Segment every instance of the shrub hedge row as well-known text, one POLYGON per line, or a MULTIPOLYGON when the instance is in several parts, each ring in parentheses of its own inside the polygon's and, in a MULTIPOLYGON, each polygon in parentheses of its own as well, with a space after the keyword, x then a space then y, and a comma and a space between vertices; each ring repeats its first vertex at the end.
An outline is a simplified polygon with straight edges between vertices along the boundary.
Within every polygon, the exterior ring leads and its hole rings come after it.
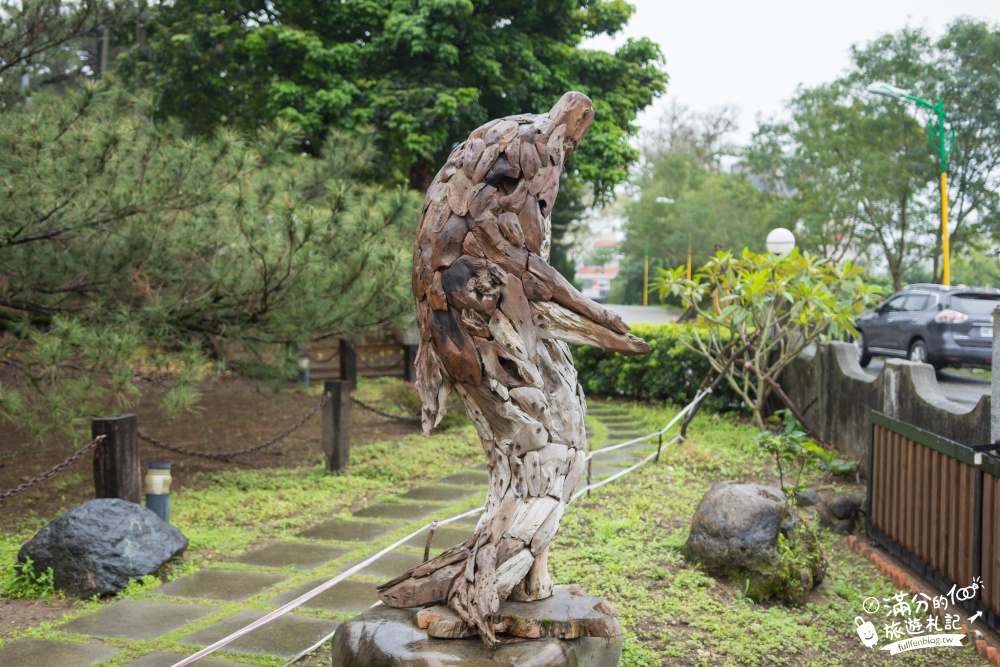
MULTIPOLYGON (((586 393, 610 396, 624 396, 646 400, 654 399, 667 400, 679 405, 684 405, 694 398, 704 378, 711 370, 710 364, 704 357, 685 346, 683 341, 693 341, 690 325, 676 324, 638 324, 632 327, 632 333, 644 339, 651 347, 650 355, 629 357, 588 346, 573 347, 573 353, 581 384, 586 393)), ((724 379, 713 396, 707 397, 701 409, 721 412, 744 409, 742 402, 724 379)))

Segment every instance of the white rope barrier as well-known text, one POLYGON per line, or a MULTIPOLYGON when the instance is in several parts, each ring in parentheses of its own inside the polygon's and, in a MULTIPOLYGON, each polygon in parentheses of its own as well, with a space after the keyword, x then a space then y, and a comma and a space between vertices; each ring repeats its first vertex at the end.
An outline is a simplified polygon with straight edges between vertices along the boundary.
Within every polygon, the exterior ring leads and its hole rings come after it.
MULTIPOLYGON (((407 541, 420 534, 424 529, 429 528, 431 524, 426 524, 419 529, 398 540, 389 546, 350 568, 342 573, 244 627, 176 663, 171 667, 185 667, 273 620, 292 610, 329 589, 338 583, 372 563, 382 556, 400 546, 407 541)), ((453 522, 463 518, 481 513, 485 508, 476 508, 455 516, 437 522, 438 526, 453 522)))
MULTIPOLYGON (((321 594, 421 533, 432 525, 425 525, 331 579, 242 628, 172 665, 172 667, 185 667, 259 628, 321 594)), ((658 431, 626 442, 594 451, 585 458, 589 460, 596 454, 604 453, 659 436, 671 428, 691 410, 705 392, 699 392, 695 399, 678 412, 668 424, 658 431)), ((656 451, 634 465, 598 482, 589 485, 573 494, 570 500, 571 503, 588 491, 601 487, 641 467, 657 456, 656 451)), ((479 507, 436 522, 439 526, 482 513, 485 508, 479 507)), ((332 633, 297 655, 284 666, 287 667, 318 648, 332 637, 332 633)), ((676 436, 666 445, 670 445, 678 440, 680 436, 676 436)))

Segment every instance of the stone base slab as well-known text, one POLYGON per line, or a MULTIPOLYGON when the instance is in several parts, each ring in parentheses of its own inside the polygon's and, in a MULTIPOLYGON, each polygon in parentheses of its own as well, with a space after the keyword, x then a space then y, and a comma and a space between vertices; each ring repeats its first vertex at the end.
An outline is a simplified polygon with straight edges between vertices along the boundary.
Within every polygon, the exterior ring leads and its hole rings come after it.
MULTIPOLYGON (((381 606, 371 609, 344 623, 339 627, 332 640, 332 667, 452 667, 457 664, 466 667, 528 666, 533 667, 614 667, 618 665, 622 648, 621 631, 616 619, 607 613, 590 610, 605 619, 596 624, 615 635, 607 637, 581 636, 566 639, 548 635, 533 639, 499 635, 500 645, 495 649, 487 648, 478 637, 445 639, 432 637, 416 623, 419 609, 400 609, 381 606)), ((547 628, 556 633, 595 625, 593 620, 575 625, 545 616, 533 614, 519 618, 524 627, 547 628)), ((546 613, 556 612, 559 605, 552 598, 545 601, 510 604, 526 607, 544 605, 547 601, 546 613)), ((580 593, 575 596, 578 607, 581 599, 593 600, 610 608, 607 603, 580 593)), ((578 587, 555 587, 562 590, 578 587)))

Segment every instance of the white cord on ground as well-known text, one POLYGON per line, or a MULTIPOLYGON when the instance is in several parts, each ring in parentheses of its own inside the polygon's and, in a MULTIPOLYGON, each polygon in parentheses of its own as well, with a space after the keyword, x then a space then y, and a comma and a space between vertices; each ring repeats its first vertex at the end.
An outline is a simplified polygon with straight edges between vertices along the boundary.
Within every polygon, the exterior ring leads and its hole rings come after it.
MULTIPOLYGON (((657 456, 657 451, 652 453, 634 465, 619 472, 605 479, 587 486, 573 494, 570 500, 571 503, 588 491, 598 488, 627 474, 644 465, 657 456)), ((678 438, 676 437, 665 444, 668 446, 676 442, 678 438)))
MULTIPOLYGON (((204 657, 269 622, 279 617, 324 592, 343 580, 367 566, 389 552, 421 533, 425 529, 430 527, 429 523, 419 529, 395 542, 389 546, 350 568, 344 572, 311 590, 235 632, 176 663, 171 667, 184 667, 204 657)), ((477 508, 437 522, 439 526, 470 516, 481 513, 485 508, 477 508)))
MULTIPOLYGON (((290 611, 324 592, 424 531, 431 525, 427 524, 326 582, 307 592, 246 626, 172 665, 171 667, 185 667, 290 611)), ((596 453, 603 453, 649 439, 661 435, 674 426, 698 401, 705 392, 699 392, 691 402, 675 415, 673 419, 662 429, 648 435, 596 451, 587 456, 588 461, 596 453)), ((590 485, 574 493, 570 500, 571 503, 588 491, 598 488, 631 472, 647 463, 658 454, 654 452, 634 465, 599 482, 590 485)), ((480 507, 437 522, 439 527, 466 517, 482 513, 485 508, 480 507)), ((309 648, 295 656, 285 667, 292 664, 313 651, 331 638, 333 632, 309 648)), ((666 443, 669 446, 678 440, 679 436, 666 443)))
POLYGON ((593 457, 660 436, 670 429, 691 410, 701 397, 710 392, 702 391, 697 394, 695 398, 674 416, 669 423, 660 430, 625 442, 606 447, 599 448, 588 454, 585 460, 589 460, 593 457))

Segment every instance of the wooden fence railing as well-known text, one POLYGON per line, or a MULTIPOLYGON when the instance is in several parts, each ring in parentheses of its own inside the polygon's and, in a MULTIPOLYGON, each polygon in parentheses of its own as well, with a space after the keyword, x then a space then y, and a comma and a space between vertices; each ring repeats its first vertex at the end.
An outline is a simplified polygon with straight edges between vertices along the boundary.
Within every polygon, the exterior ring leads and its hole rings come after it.
POLYGON ((983 581, 975 597, 962 605, 971 611, 982 611, 990 628, 1000 628, 1000 466, 1000 460, 974 451, 969 447, 941 437, 872 410, 868 458, 869 474, 866 522, 869 536, 943 592, 969 587, 976 581, 983 581))
POLYGON ((349 379, 353 381, 357 376, 366 377, 378 377, 382 376, 399 377, 409 382, 415 381, 415 373, 416 345, 409 345, 399 341, 393 335, 381 339, 363 340, 356 344, 352 341, 340 338, 336 347, 330 349, 319 346, 313 346, 303 352, 308 361, 309 379, 313 382, 337 379, 349 379))

